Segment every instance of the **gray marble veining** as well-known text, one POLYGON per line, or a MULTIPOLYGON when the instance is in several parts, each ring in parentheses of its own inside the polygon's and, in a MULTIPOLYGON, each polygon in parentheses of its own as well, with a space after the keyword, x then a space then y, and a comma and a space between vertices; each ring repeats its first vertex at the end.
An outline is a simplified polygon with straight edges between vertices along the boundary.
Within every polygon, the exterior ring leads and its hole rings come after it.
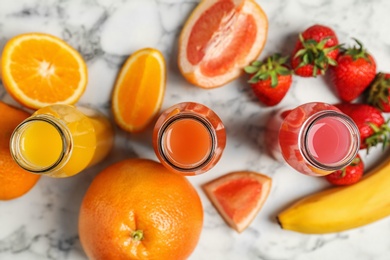
MULTIPOLYGON (((189 178, 199 192, 204 206, 205 222, 200 241, 190 259, 199 260, 203 259, 322 260, 385 260, 390 259, 390 218, 385 219, 364 227, 342 233, 325 235, 307 235, 281 230, 275 221, 275 215, 293 200, 327 186, 324 180, 300 175, 284 164, 276 161, 267 154, 263 139, 267 119, 273 111, 282 107, 313 101, 320 101, 333 103, 338 101, 327 78, 308 79, 295 77, 292 88, 281 104, 272 108, 261 106, 242 77, 223 87, 206 91, 195 87, 185 81, 176 67, 178 36, 185 20, 199 1, 191 0, 133 0, 121 1, 99 0, 66 1, 58 0, 28 0, 14 1, 0 0, 0 50, 8 39, 21 33, 37 31, 49 33, 64 39, 81 53, 88 65, 89 85, 80 103, 95 106, 108 113, 112 88, 118 72, 125 59, 136 50, 145 47, 156 48, 163 52, 168 64, 168 86, 162 109, 183 101, 196 101, 209 106, 220 116, 227 128, 228 140, 226 149, 219 163, 207 174, 189 178), (243 234, 237 234, 226 225, 200 189, 202 183, 229 172, 238 170, 249 170, 262 172, 274 178, 272 191, 262 210, 248 229, 243 234)), ((58 180, 43 177, 34 189, 20 199, 0 203, 0 260, 17 259, 54 259, 63 260, 86 259, 78 239, 77 226, 78 209, 84 193, 95 175, 107 165, 128 157, 156 158, 151 146, 151 126, 146 132, 136 135, 127 134, 117 129, 116 149, 105 162, 72 178, 58 180)), ((381 71, 390 71, 390 35, 388 31, 390 2, 383 0, 368 1, 354 0, 337 1, 312 0, 257 0, 267 14, 269 21, 269 33, 267 43, 260 59, 274 52, 290 53, 294 46, 298 33, 314 23, 323 23, 335 29, 341 43, 353 44, 352 37, 360 39, 374 56, 381 71)), ((374 150, 368 155, 362 154, 369 168, 379 160, 380 151, 374 150)), ((17 104, 11 98, 0 84, 0 99, 8 103, 17 104)))

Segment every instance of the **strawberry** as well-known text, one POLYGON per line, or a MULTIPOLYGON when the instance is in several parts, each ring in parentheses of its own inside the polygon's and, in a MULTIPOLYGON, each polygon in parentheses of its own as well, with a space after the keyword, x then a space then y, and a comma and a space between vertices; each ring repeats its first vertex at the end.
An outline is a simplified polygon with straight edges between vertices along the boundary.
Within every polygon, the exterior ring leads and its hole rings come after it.
POLYGON ((368 103, 369 104, 376 107, 384 112, 390 112, 390 73, 378 73, 375 78, 373 82, 370 84, 369 89, 369 93, 367 101, 368 103))
POLYGON ((255 61, 251 63, 251 65, 244 67, 244 71, 251 75, 249 82, 251 87, 258 99, 267 106, 273 106, 279 103, 284 97, 288 91, 291 85, 292 81, 292 71, 285 65, 289 57, 282 57, 278 54, 274 54, 262 62, 260 61, 255 61))
POLYGON ((337 59, 337 66, 332 68, 332 80, 340 99, 346 102, 349 102, 357 98, 370 84, 375 77, 376 73, 376 63, 372 56, 364 49, 362 44, 356 39, 355 40, 358 46, 344 50, 341 52, 337 59))
POLYGON ((313 25, 305 30, 302 34, 299 35, 299 39, 296 44, 293 52, 292 67, 296 75, 304 77, 313 77, 324 74, 330 64, 334 66, 337 64, 335 60, 339 52, 338 40, 335 33, 331 28, 321 25, 313 25))
POLYGON ((380 110, 372 106, 365 104, 355 104, 345 103, 334 105, 347 115, 352 118, 359 130, 360 136, 360 149, 367 149, 367 153, 370 148, 382 142, 384 148, 388 143, 388 137, 390 132, 390 128, 384 118, 380 110))
POLYGON ((357 155, 351 163, 347 166, 341 170, 336 171, 330 174, 325 176, 326 180, 332 184, 335 185, 339 186, 350 185, 355 183, 359 181, 363 175, 364 171, 364 164, 359 155, 357 155))

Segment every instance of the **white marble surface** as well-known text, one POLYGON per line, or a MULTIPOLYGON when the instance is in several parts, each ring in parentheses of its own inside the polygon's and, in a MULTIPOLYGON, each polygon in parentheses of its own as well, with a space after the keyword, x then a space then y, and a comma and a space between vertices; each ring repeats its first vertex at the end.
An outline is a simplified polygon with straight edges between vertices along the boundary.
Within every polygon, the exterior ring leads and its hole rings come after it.
MULTIPOLYGON (((63 38, 82 53, 87 62, 89 71, 89 82, 87 90, 79 103, 93 105, 108 113, 110 94, 119 68, 126 57, 139 48, 148 47, 158 48, 164 53, 168 64, 168 83, 163 109, 182 101, 197 101, 209 106, 221 117, 227 128, 227 147, 219 163, 209 172, 203 175, 189 178, 199 192, 204 206, 205 218, 204 227, 199 244, 190 258, 194 260, 209 259, 309 260, 315 259, 372 260, 390 260, 390 217, 361 228, 336 234, 320 235, 307 235, 281 230, 275 222, 275 215, 285 206, 297 198, 329 185, 322 179, 304 176, 295 172, 289 167, 270 158, 263 143, 266 118, 277 108, 288 105, 297 105, 309 101, 338 102, 326 78, 307 79, 295 77, 289 94, 278 107, 266 108, 259 104, 245 82, 244 77, 218 89, 210 90, 199 89, 186 82, 178 71, 176 60, 177 54, 177 38, 184 21, 199 1, 193 0, 124 0, 120 1, 102 0, 65 1, 61 0, 22 0, 16 1, 0 0, 0 50, 9 38, 21 33, 37 31, 49 33, 63 38), (273 177, 273 189, 265 205, 250 227, 243 234, 237 234, 226 225, 200 189, 202 183, 234 170, 249 170, 261 172, 273 177)), ((156 159, 151 144, 151 127, 146 132, 136 135, 126 134, 117 129, 116 149, 105 162, 72 178, 66 179, 41 178, 36 187, 23 197, 12 201, 0 202, 0 260, 35 259, 86 259, 78 239, 77 228, 78 211, 83 195, 94 176, 104 167, 116 161, 130 157, 140 157, 156 159)), ((261 58, 277 51, 287 54, 291 51, 298 33, 314 23, 322 23, 334 28, 341 42, 352 43, 351 37, 359 38, 373 54, 381 71, 390 71, 390 37, 388 26, 390 22, 390 2, 385 0, 366 1, 352 0, 257 0, 269 17, 269 37, 261 58)), ((381 151, 373 150, 369 157, 362 153, 368 168, 380 160, 381 151)), ((9 103, 15 103, 0 84, 0 99, 9 103)))

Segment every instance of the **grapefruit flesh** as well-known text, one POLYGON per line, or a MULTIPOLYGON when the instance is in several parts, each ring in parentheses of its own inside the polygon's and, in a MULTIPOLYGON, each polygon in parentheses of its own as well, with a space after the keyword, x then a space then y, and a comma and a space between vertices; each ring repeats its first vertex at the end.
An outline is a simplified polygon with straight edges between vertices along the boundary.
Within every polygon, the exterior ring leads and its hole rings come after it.
POLYGON ((272 181, 269 177, 259 173, 253 172, 233 172, 209 182, 202 186, 203 189, 210 200, 227 223, 230 226, 238 232, 241 232, 246 229, 256 216, 262 207, 268 196, 271 188, 272 181))
POLYGON ((179 47, 179 68, 186 79, 195 85, 206 88, 211 88, 223 85, 237 77, 242 73, 242 68, 247 65, 259 55, 264 46, 267 34, 268 22, 266 17, 263 11, 257 3, 252 0, 213 0, 201 2, 187 21, 181 33, 179 47))

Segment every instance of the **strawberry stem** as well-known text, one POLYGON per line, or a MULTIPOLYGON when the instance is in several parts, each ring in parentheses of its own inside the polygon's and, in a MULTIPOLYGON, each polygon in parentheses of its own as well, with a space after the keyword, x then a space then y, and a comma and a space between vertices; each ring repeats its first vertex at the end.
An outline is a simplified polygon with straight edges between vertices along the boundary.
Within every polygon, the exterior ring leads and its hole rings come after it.
POLYGON ((358 40, 354 38, 352 39, 357 43, 357 47, 356 45, 351 48, 345 49, 343 51, 345 54, 351 56, 354 61, 361 58, 366 60, 367 62, 371 63, 371 60, 369 59, 369 55, 368 53, 361 42, 358 40))
POLYGON ((326 37, 319 42, 312 39, 305 40, 301 33, 299 38, 303 46, 304 47, 295 53, 294 58, 298 58, 299 57, 301 61, 297 67, 297 69, 304 66, 309 64, 313 65, 313 76, 316 76, 319 71, 322 75, 329 65, 336 66, 337 64, 336 60, 333 59, 328 56, 329 53, 338 49, 342 46, 341 45, 337 45, 327 48, 325 46, 328 41, 331 37, 326 37))
POLYGON ((244 71, 252 76, 248 82, 250 83, 255 83, 259 81, 264 80, 271 79, 271 87, 276 87, 278 84, 278 75, 289 75, 293 73, 286 65, 289 58, 288 56, 283 57, 278 53, 268 57, 264 62, 256 61, 252 62, 250 65, 245 67, 244 71))
POLYGON ((382 143, 382 149, 384 150, 389 143, 390 126, 389 125, 390 119, 383 124, 379 127, 374 124, 370 123, 368 123, 374 132, 372 135, 365 139, 365 143, 367 148, 367 154, 369 153, 369 149, 374 146, 379 145, 377 144, 382 143))
POLYGON ((386 77, 386 74, 382 73, 378 73, 375 78, 371 84, 369 88, 369 93, 367 101, 369 104, 374 106, 383 111, 384 109, 383 104, 389 104, 389 98, 390 92, 389 94, 390 86, 390 78, 386 77))

